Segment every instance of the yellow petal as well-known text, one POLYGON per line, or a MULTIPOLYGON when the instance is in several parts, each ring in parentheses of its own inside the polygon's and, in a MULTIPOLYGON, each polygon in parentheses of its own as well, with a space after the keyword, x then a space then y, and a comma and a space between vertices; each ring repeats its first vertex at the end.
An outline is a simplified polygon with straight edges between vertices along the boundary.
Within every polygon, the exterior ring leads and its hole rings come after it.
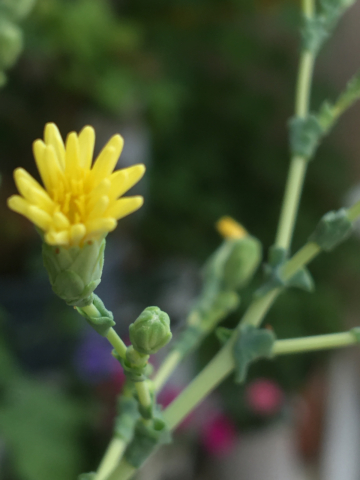
POLYGON ((143 176, 145 172, 145 165, 139 164, 123 169, 119 170, 115 172, 110 176, 111 186, 110 192, 109 194, 111 199, 115 199, 121 196, 125 193, 137 183, 143 176))
POLYGON ((136 196, 130 197, 123 198, 112 203, 112 204, 109 208, 106 213, 109 217, 112 217, 118 220, 135 211, 143 205, 144 201, 142 196, 136 196))
POLYGON ((30 203, 38 206, 49 213, 53 211, 55 205, 47 193, 24 169, 19 168, 14 171, 14 176, 17 187, 19 191, 30 203))
POLYGON ((80 154, 80 166, 88 170, 90 169, 92 163, 93 153, 95 141, 95 133, 94 129, 90 126, 85 126, 81 131, 78 137, 80 154))
POLYGON ((7 204, 10 209, 16 212, 25 216, 27 216, 28 209, 30 205, 29 204, 24 198, 18 195, 13 195, 7 200, 7 204))
POLYGON ((103 218, 87 221, 85 225, 86 226, 87 234, 84 240, 85 242, 89 239, 94 238, 100 235, 104 235, 109 232, 115 229, 117 222, 112 218, 103 218))
POLYGON ((51 231, 45 234, 45 242, 51 245, 69 245, 69 231, 63 231, 59 232, 51 231))
POLYGON ((57 230, 65 230, 69 228, 70 227, 70 223, 67 217, 61 212, 56 212, 53 216, 53 222, 56 229, 57 230))
POLYGON ((102 150, 96 160, 92 169, 92 179, 96 182, 101 180, 112 173, 116 165, 124 144, 123 138, 119 135, 114 135, 107 144, 102 150))
POLYGON ((87 196, 87 209, 90 211, 92 207, 101 196, 106 195, 107 195, 109 190, 111 186, 111 181, 107 178, 106 178, 100 182, 94 189, 90 190, 90 191, 87 196))
POLYGON ((58 188, 59 182, 61 182, 63 178, 63 173, 60 166, 58 159, 56 156, 55 151, 53 146, 46 146, 45 151, 43 156, 42 169, 44 171, 49 183, 49 188, 46 188, 51 191, 53 189, 58 188))
POLYGON ((46 167, 44 159, 46 147, 42 140, 36 140, 33 144, 33 152, 38 171, 40 175, 46 190, 50 191, 51 185, 50 179, 49 177, 48 170, 46 167))
POLYGON ((75 132, 71 132, 67 137, 66 142, 66 146, 65 161, 66 165, 65 169, 66 171, 66 175, 70 177, 77 178, 79 174, 80 160, 80 150, 79 145, 78 138, 75 132))
POLYGON ((28 209, 27 213, 27 217, 36 225, 40 228, 45 231, 49 228, 52 222, 52 219, 50 215, 43 210, 35 206, 31 205, 28 209))
POLYGON ((109 204, 109 197, 107 196, 102 196, 96 201, 88 215, 88 220, 91 220, 102 216, 106 210, 109 204))
POLYGON ((54 147, 55 153, 58 159, 58 161, 63 171, 65 168, 65 149, 63 141, 60 133, 57 127, 54 123, 48 123, 45 125, 44 136, 44 140, 46 145, 51 145, 54 147))
POLYGON ((70 232, 71 244, 74 245, 78 245, 81 241, 86 233, 86 229, 85 225, 81 224, 76 224, 71 226, 70 232))

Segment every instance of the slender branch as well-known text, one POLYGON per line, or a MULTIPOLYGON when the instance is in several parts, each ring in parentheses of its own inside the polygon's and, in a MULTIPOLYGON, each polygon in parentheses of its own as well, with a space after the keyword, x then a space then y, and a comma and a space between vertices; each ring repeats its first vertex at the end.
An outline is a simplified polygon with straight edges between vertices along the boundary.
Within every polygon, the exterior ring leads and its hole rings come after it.
POLYGON ((296 272, 299 269, 306 265, 312 260, 320 253, 321 249, 315 242, 309 242, 303 246, 290 260, 286 262, 282 268, 283 278, 285 281, 291 278, 296 272))
POLYGON ((94 480, 106 480, 111 473, 116 467, 121 459, 126 447, 126 442, 122 439, 117 437, 113 437, 104 455, 100 464, 96 475, 94 480))
POLYGON ((259 326, 266 314, 277 297, 281 293, 281 288, 277 288, 270 291, 266 294, 260 298, 256 298, 249 306, 241 320, 240 325, 248 324, 247 325, 259 326))
MULTIPOLYGON (((306 172, 308 160, 304 157, 296 155, 291 160, 279 221, 275 242, 276 246, 288 250, 290 246, 297 214, 306 172)), ((305 118, 309 110, 310 94, 315 56, 309 51, 303 50, 300 56, 297 84, 295 102, 295 115, 300 118, 305 118)), ((314 14, 314 0, 303 0, 302 6, 304 17, 311 18, 314 14)))
POLYGON ((131 479, 134 474, 135 474, 137 469, 131 465, 123 458, 115 469, 112 473, 108 478, 108 480, 127 480, 131 479))
POLYGON ((352 331, 348 332, 345 332, 332 334, 313 336, 309 337, 280 340, 276 341, 273 348, 273 354, 276 355, 290 354, 308 351, 339 348, 357 344, 359 341, 352 331))
POLYGON ((152 401, 148 386, 145 380, 140 382, 135 382, 135 386, 138 396, 140 405, 141 404, 144 408, 151 406, 152 402, 152 401))
POLYGON ((165 383, 182 359, 182 355, 179 350, 173 349, 169 354, 159 368, 153 381, 154 385, 156 391, 159 391, 165 383))
POLYGON ((219 352, 171 404, 164 410, 164 418, 167 422, 168 426, 171 430, 175 428, 200 401, 205 397, 223 380, 230 374, 234 367, 234 362, 232 349, 235 339, 234 335, 219 352))
POLYGON ((127 348, 125 344, 113 328, 112 327, 106 337, 111 344, 114 348, 116 352, 120 355, 121 358, 125 359, 126 357, 126 352, 127 348))

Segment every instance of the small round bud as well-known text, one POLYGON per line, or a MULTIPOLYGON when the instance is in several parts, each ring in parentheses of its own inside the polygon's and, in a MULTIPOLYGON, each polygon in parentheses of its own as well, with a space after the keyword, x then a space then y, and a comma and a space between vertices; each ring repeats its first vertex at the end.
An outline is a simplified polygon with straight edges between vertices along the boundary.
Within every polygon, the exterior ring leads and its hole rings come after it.
POLYGON ((130 338, 132 344, 135 350, 142 354, 149 355, 155 353, 168 343, 172 339, 172 334, 170 330, 170 320, 168 315, 157 307, 147 307, 129 328, 130 338))

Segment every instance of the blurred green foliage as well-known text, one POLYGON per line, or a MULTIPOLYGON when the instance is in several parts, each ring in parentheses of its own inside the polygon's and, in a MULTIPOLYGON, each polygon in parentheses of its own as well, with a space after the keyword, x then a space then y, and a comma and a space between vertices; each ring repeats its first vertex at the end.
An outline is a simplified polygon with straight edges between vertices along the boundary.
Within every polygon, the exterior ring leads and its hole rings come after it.
POLYGON ((81 467, 81 450, 79 446, 79 439, 85 416, 83 406, 59 388, 49 385, 26 374, 20 367, 6 344, 2 325, 5 313, 1 311, 0 338, 0 425, 1 437, 5 442, 8 459, 8 475, 12 471, 16 473, 16 478, 27 480, 67 480, 75 477, 81 467))

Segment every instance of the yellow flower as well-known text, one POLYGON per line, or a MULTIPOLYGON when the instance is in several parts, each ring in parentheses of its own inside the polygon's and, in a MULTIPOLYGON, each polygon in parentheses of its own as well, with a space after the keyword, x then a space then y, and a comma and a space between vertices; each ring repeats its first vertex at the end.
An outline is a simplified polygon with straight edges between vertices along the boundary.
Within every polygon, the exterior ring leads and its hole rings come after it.
POLYGON ((248 233, 242 225, 237 222, 232 218, 228 216, 225 216, 220 218, 216 224, 216 227, 219 233, 226 239, 240 239, 248 236, 248 233))
POLYGON ((65 146, 56 124, 47 123, 44 132, 44 141, 39 139, 34 142, 33 149, 35 159, 44 187, 22 168, 17 168, 13 174, 20 195, 13 195, 8 200, 9 208, 25 216, 44 232, 45 243, 66 247, 79 246, 93 239, 97 240, 105 237, 107 233, 115 229, 118 220, 133 212, 142 206, 144 199, 140 196, 119 198, 141 179, 145 171, 144 165, 140 164, 113 172, 123 147, 123 138, 119 135, 114 135, 100 153, 92 166, 92 161, 95 138, 94 128, 85 126, 80 133, 71 132, 67 137, 65 146))

